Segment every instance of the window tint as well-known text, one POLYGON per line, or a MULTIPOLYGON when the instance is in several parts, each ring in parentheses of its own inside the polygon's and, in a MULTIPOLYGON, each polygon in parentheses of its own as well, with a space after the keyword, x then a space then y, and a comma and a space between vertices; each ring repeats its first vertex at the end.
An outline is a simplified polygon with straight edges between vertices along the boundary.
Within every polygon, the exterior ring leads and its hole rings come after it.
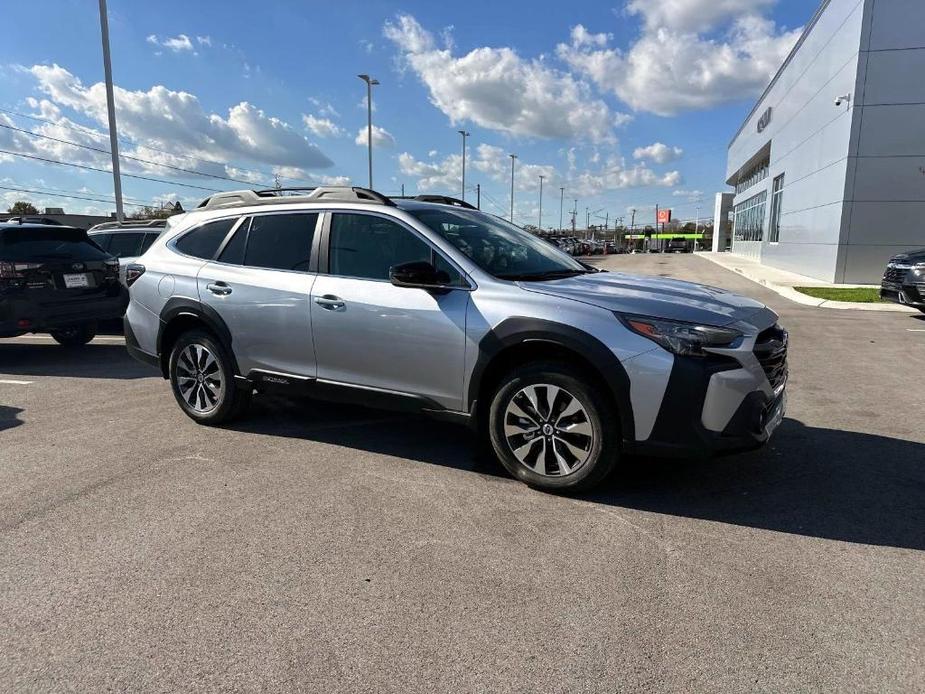
POLYGON ((445 284, 449 286, 459 287, 460 286, 469 286, 460 274, 458 270, 439 254, 434 251, 433 258, 433 264, 436 270, 445 274, 445 284))
POLYGON ((243 265, 250 221, 249 219, 242 223, 223 250, 218 259, 220 262, 238 265, 243 265))
POLYGON ((245 266, 298 271, 308 271, 313 236, 317 222, 318 214, 272 214, 270 215, 259 215, 252 218, 246 244, 245 266))
POLYGON ((123 232, 119 233, 113 233, 110 242, 108 249, 110 253, 118 258, 129 257, 137 257, 141 252, 141 248, 145 234, 140 232, 123 232))
POLYGON ((397 264, 414 261, 432 261, 431 248, 425 243, 399 224, 373 215, 345 214, 334 214, 331 222, 329 255, 330 273, 343 276, 383 280, 389 279, 389 268, 397 264))
POLYGON ((91 240, 104 250, 108 250, 109 245, 112 234, 108 233, 95 233, 89 235, 89 239, 91 240))
POLYGON ((147 251, 154 242, 159 237, 159 233, 146 233, 145 238, 142 244, 141 250, 141 254, 147 251))
POLYGON ((219 220, 207 223, 183 235, 176 243, 176 249, 184 254, 205 259, 211 259, 229 231, 237 221, 237 218, 219 220))
POLYGON ((26 261, 52 259, 61 259, 85 261, 90 260, 102 260, 110 256, 90 240, 85 231, 68 227, 48 228, 27 227, 11 228, 0 231, 0 259, 26 261))

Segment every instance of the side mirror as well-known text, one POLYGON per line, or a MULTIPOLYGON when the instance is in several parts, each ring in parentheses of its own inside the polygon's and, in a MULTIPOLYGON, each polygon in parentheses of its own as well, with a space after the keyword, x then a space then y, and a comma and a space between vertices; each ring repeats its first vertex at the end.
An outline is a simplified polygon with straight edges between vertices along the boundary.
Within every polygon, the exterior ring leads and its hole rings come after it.
POLYGON ((451 281, 447 272, 437 270, 431 263, 424 261, 413 261, 390 267, 389 273, 391 283, 396 286, 417 288, 434 289, 447 287, 451 281))

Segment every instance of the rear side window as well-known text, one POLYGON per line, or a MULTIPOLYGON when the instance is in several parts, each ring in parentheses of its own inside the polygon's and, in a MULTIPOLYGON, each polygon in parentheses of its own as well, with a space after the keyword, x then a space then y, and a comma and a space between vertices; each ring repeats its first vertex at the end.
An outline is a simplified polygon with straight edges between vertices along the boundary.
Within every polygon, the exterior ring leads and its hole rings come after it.
POLYGON ((3 230, 0 234, 0 260, 23 260, 68 259, 84 261, 106 259, 109 255, 88 238, 86 231, 66 227, 48 228, 23 227, 3 230))
POLYGON ((109 245, 111 237, 111 233, 96 233, 92 234, 88 234, 90 239, 104 250, 108 250, 109 245))
POLYGON ((140 254, 142 254, 147 251, 154 242, 159 237, 159 233, 146 233, 144 240, 141 247, 140 254))
POLYGON ((118 233, 113 233, 107 250, 113 255, 118 258, 131 257, 136 257, 141 254, 141 249, 145 234, 141 232, 120 232, 118 233))
POLYGON ((237 217, 209 222, 188 232, 175 242, 175 246, 178 251, 189 256, 205 259, 211 259, 228 233, 237 221, 237 217))
MULTIPOLYGON (((313 238, 318 218, 318 214, 271 214, 252 217, 244 255, 244 264, 251 267, 298 271, 308 271, 313 238)), ((238 239, 232 239, 231 247, 238 239)))

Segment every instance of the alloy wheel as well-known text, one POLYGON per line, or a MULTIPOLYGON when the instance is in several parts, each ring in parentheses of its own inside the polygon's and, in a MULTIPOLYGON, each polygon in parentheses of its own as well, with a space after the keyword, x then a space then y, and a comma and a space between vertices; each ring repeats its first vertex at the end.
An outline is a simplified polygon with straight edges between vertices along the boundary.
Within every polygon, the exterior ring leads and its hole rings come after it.
POLYGON ((593 449, 595 434, 588 413, 576 397, 561 387, 549 384, 534 384, 521 389, 509 401, 504 414, 504 435, 512 453, 518 461, 537 474, 554 477, 572 474, 587 462, 593 449))
POLYGON ((194 411, 200 414, 207 414, 216 408, 221 402, 224 389, 224 381, 221 368, 215 355, 204 345, 194 343, 186 346, 179 355, 176 364, 176 377, 179 394, 187 405, 194 411))

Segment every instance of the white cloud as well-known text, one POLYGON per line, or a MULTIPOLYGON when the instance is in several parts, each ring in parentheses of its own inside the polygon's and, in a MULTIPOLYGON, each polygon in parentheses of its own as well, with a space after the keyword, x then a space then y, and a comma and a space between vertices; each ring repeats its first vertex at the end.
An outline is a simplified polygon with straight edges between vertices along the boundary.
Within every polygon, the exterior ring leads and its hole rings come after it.
POLYGON ((204 36, 196 36, 197 43, 202 46, 206 46, 211 47, 212 45, 212 40, 210 36, 206 35, 204 36))
MULTIPOLYGON (((153 34, 146 37, 146 41, 154 45, 163 47, 177 53, 187 51, 194 52, 194 47, 192 41, 189 36, 181 33, 174 37, 167 37, 160 39, 157 35, 153 34)), ((206 43, 203 39, 208 41, 207 45, 211 45, 209 37, 196 37, 201 45, 206 43)))
POLYGON ((317 108, 318 112, 321 117, 336 118, 340 117, 340 114, 330 102, 319 99, 315 97, 309 97, 309 102, 313 104, 317 108))
POLYGON ((696 202, 702 200, 704 193, 700 190, 688 190, 681 189, 673 191, 672 196, 685 199, 689 202, 696 202))
MULTIPOLYGON (((145 91, 130 91, 115 85, 115 99, 119 128, 123 136, 150 146, 212 160, 246 160, 280 166, 296 166, 306 168, 324 168, 332 165, 331 160, 319 149, 283 120, 265 114, 262 110, 247 102, 241 102, 231 107, 226 116, 205 111, 195 95, 171 90, 161 85, 156 85, 145 91)), ((27 70, 37 79, 39 89, 49 97, 47 108, 56 110, 59 116, 61 107, 74 110, 94 120, 103 127, 107 124, 105 85, 101 82, 87 86, 66 69, 55 65, 36 65, 27 70)), ((156 162, 171 156, 146 149, 142 145, 138 150, 156 162)), ((189 167, 189 157, 182 157, 180 165, 189 167)), ((73 140, 75 136, 72 132, 62 139, 73 140)), ((68 148, 71 156, 79 156, 73 148, 68 148)))
POLYGON ((570 34, 573 44, 580 46, 596 46, 601 47, 606 46, 609 41, 613 38, 612 34, 602 33, 595 34, 591 33, 582 25, 578 24, 572 28, 570 34))
POLYGON ((599 141, 613 141, 612 130, 617 118, 602 100, 594 98, 588 85, 569 74, 550 68, 543 59, 523 59, 511 48, 479 47, 460 57, 454 56, 451 47, 439 48, 431 33, 427 31, 410 15, 399 15, 396 20, 385 24, 383 33, 399 48, 402 65, 411 69, 428 89, 432 104, 446 114, 454 124, 469 121, 487 129, 523 136, 599 141))
POLYGON ((336 137, 343 134, 343 130, 330 119, 317 117, 311 114, 303 114, 303 121, 306 126, 312 133, 319 137, 325 138, 330 137, 336 137))
POLYGON ((801 29, 787 31, 755 12, 769 5, 763 0, 655 0, 643 4, 641 0, 633 0, 628 9, 644 17, 643 31, 639 39, 626 51, 586 40, 581 32, 577 40, 573 29, 571 43, 557 46, 557 55, 574 70, 589 78, 602 90, 612 92, 635 109, 668 116, 689 110, 705 109, 751 97, 760 92, 782 63, 800 35, 801 29), (685 12, 673 15, 672 10, 713 7, 702 16, 685 12), (723 30, 715 35, 703 36, 696 30, 721 26, 723 30))
MULTIPOLYGON (((374 148, 385 147, 391 147, 395 145, 395 137, 385 129, 375 124, 372 127, 372 143, 374 148)), ((367 146, 368 142, 368 128, 365 126, 360 128, 355 139, 357 145, 367 146)))
POLYGON ((777 0, 630 0, 626 6, 627 12, 641 17, 648 29, 666 28, 683 32, 702 32, 732 19, 748 14, 760 13, 774 5, 777 0))
POLYGON ((646 147, 640 147, 635 149, 633 155, 634 159, 639 160, 647 160, 658 164, 662 164, 679 159, 683 154, 683 149, 676 147, 670 147, 660 142, 656 142, 646 147))

